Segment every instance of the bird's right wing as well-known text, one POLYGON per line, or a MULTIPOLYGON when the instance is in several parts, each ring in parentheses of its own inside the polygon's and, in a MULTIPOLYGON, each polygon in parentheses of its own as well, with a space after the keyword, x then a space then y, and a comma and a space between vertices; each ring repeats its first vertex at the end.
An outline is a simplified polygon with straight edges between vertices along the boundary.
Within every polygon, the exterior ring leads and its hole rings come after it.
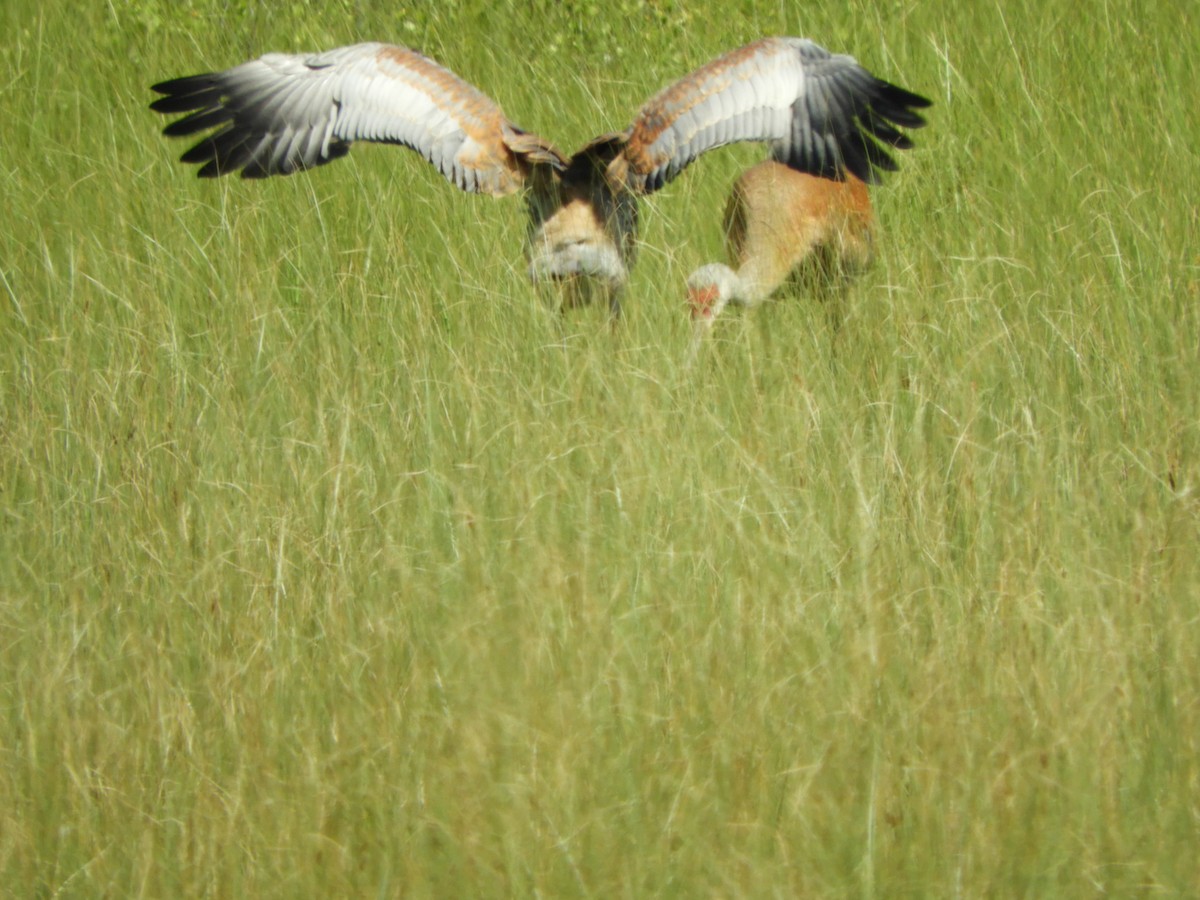
POLYGON ((563 155, 549 143, 512 125, 492 99, 436 62, 412 50, 394 45, 363 43, 312 55, 269 54, 225 71, 173 79, 152 86, 162 96, 150 108, 163 113, 190 113, 163 129, 167 136, 183 136, 218 128, 182 155, 182 162, 202 164, 198 175, 210 178, 240 169, 243 177, 263 177, 321 165, 346 154, 351 143, 359 140, 399 144, 416 150, 461 190, 502 196, 520 188, 531 164, 566 165, 563 155))
POLYGON ((768 142, 774 158, 796 169, 816 175, 841 179, 847 170, 868 183, 877 181, 876 169, 895 170, 895 163, 881 144, 904 150, 912 144, 896 127, 917 128, 925 121, 915 110, 928 107, 931 101, 873 76, 850 56, 833 54, 809 40, 789 37, 764 38, 717 58, 661 91, 644 105, 625 135, 626 182, 635 189, 649 194, 671 180, 702 153, 730 143, 746 141, 768 142))

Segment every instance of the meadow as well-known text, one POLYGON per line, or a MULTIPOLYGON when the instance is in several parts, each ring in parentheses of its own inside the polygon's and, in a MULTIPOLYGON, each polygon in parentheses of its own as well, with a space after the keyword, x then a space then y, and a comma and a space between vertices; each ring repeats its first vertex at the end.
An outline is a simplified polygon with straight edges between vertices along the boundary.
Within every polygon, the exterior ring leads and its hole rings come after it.
POLYGON ((580 897, 982 897, 1195 896, 1200 890, 1200 171, 1194 5, 1136 1, 780 4, 748 0, 392 3, 115 0, 98 5, 14 0, 3 7, 0 276, 0 897, 580 897), (880 224, 877 263, 841 297, 792 293, 747 314, 727 313, 692 364, 682 282, 696 265, 721 258, 720 210, 731 181, 763 148, 714 151, 642 206, 642 247, 618 329, 596 308, 560 315, 527 283, 521 200, 464 196, 408 150, 363 146, 319 171, 258 182, 196 180, 148 107, 151 83, 279 51, 317 50, 375 38, 425 51, 495 97, 512 119, 568 148, 624 124, 651 93, 720 52, 766 34, 806 35, 936 102, 913 149, 873 195, 880 224))

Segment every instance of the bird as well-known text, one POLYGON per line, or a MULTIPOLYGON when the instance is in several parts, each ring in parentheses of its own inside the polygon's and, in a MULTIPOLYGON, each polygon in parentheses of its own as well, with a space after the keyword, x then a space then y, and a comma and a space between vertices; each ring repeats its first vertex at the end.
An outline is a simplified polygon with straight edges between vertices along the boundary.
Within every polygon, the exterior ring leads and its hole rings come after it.
MULTIPOLYGON (((752 303, 773 291, 815 246, 836 244, 850 269, 870 258, 871 207, 866 185, 879 182, 880 172, 898 169, 888 149, 909 150, 913 143, 899 128, 920 128, 926 123, 919 111, 932 105, 929 99, 873 76, 851 56, 832 53, 808 38, 768 36, 721 55, 669 85, 645 102, 626 129, 596 138, 588 146, 597 193, 610 192, 634 210, 621 221, 637 228, 636 198, 653 194, 677 177, 703 153, 737 142, 762 142, 770 148, 770 159, 747 170, 734 186, 727 212, 727 231, 740 271, 706 266, 688 280, 697 320, 709 323, 727 302, 752 303)), ((626 235, 609 250, 628 266, 633 259, 620 248, 636 244, 626 235)))
POLYGON ((687 279, 687 295, 698 341, 728 304, 749 307, 764 301, 792 276, 809 269, 824 281, 864 270, 873 258, 874 215, 866 183, 850 172, 840 181, 803 172, 769 159, 747 169, 734 183, 725 211, 724 228, 728 253, 736 268, 720 263, 708 263, 695 270, 687 279))
POLYGON ((400 145, 416 151, 461 191, 501 197, 524 192, 529 216, 528 244, 538 250, 529 268, 533 281, 588 281, 589 290, 570 293, 576 299, 594 294, 617 296, 628 272, 623 262, 634 251, 625 245, 637 229, 623 220, 631 212, 627 198, 595 193, 594 159, 587 146, 570 158, 543 137, 516 126, 491 97, 426 55, 398 44, 365 42, 316 53, 269 53, 226 70, 170 79, 151 86, 161 96, 150 104, 151 110, 168 115, 185 114, 162 129, 166 137, 202 136, 180 157, 182 163, 199 165, 198 177, 213 178, 237 172, 249 180, 289 174, 327 164, 347 154, 352 144, 361 141, 400 145))
POLYGON ((608 136, 602 136, 581 148, 557 168, 538 173, 532 189, 527 192, 529 278, 539 287, 548 286, 560 299, 564 309, 598 303, 607 304, 613 321, 621 317, 621 302, 637 252, 638 210, 636 195, 610 179, 607 171, 612 162, 614 149, 608 136))

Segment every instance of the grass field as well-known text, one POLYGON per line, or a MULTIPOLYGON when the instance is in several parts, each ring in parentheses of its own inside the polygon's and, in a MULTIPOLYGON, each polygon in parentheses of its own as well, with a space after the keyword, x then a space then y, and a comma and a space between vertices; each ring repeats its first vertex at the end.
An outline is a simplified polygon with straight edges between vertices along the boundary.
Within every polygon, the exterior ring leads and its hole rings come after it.
POLYGON ((504 896, 986 897, 1195 896, 1200 890, 1200 177, 1195 10, 1183 2, 763 4, 594 3, 285 3, 126 1, 81 5, 14 0, 2 9, 0 291, 0 894, 13 897, 504 896), (643 206, 643 248, 617 332, 597 309, 557 316, 525 280, 521 202, 461 195, 411 152, 363 145, 337 164, 292 179, 199 181, 175 161, 186 145, 161 138, 148 84, 277 50, 322 49, 369 38, 403 42, 431 54, 496 97, 513 120, 567 147, 624 124, 650 93, 719 52, 771 32, 807 35, 936 100, 916 148, 874 196, 881 227, 878 263, 839 300, 795 296, 722 321, 692 367, 682 281, 695 265, 720 258, 719 210, 733 177, 761 148, 713 152, 643 206))

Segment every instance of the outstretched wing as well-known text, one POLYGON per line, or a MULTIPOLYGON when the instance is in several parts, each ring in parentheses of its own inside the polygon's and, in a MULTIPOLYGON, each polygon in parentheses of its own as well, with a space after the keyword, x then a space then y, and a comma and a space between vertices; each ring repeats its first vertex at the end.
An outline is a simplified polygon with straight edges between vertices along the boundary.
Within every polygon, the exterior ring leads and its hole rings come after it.
POLYGON ((672 179, 703 152, 734 142, 761 141, 770 143, 773 158, 793 168, 819 176, 841 179, 847 170, 870 184, 878 180, 876 171, 897 168, 884 146, 905 150, 913 145, 896 127, 916 128, 926 124, 916 110, 932 105, 929 100, 875 77, 849 56, 835 55, 805 38, 776 37, 763 39, 721 56, 668 87, 644 105, 626 135, 627 180, 633 188, 650 193, 672 179))
POLYGON ((201 164, 200 177, 215 177, 240 169, 243 177, 257 178, 325 164, 345 154, 352 142, 361 140, 404 145, 418 152, 461 190, 502 196, 520 188, 530 164, 545 163, 560 169, 565 163, 563 155, 547 142, 514 126, 489 97, 434 61, 414 51, 395 45, 363 43, 312 55, 269 54, 225 71, 180 78, 155 84, 152 89, 164 95, 150 106, 161 113, 189 113, 163 129, 167 136, 185 136, 217 128, 181 156, 182 162, 201 164))

